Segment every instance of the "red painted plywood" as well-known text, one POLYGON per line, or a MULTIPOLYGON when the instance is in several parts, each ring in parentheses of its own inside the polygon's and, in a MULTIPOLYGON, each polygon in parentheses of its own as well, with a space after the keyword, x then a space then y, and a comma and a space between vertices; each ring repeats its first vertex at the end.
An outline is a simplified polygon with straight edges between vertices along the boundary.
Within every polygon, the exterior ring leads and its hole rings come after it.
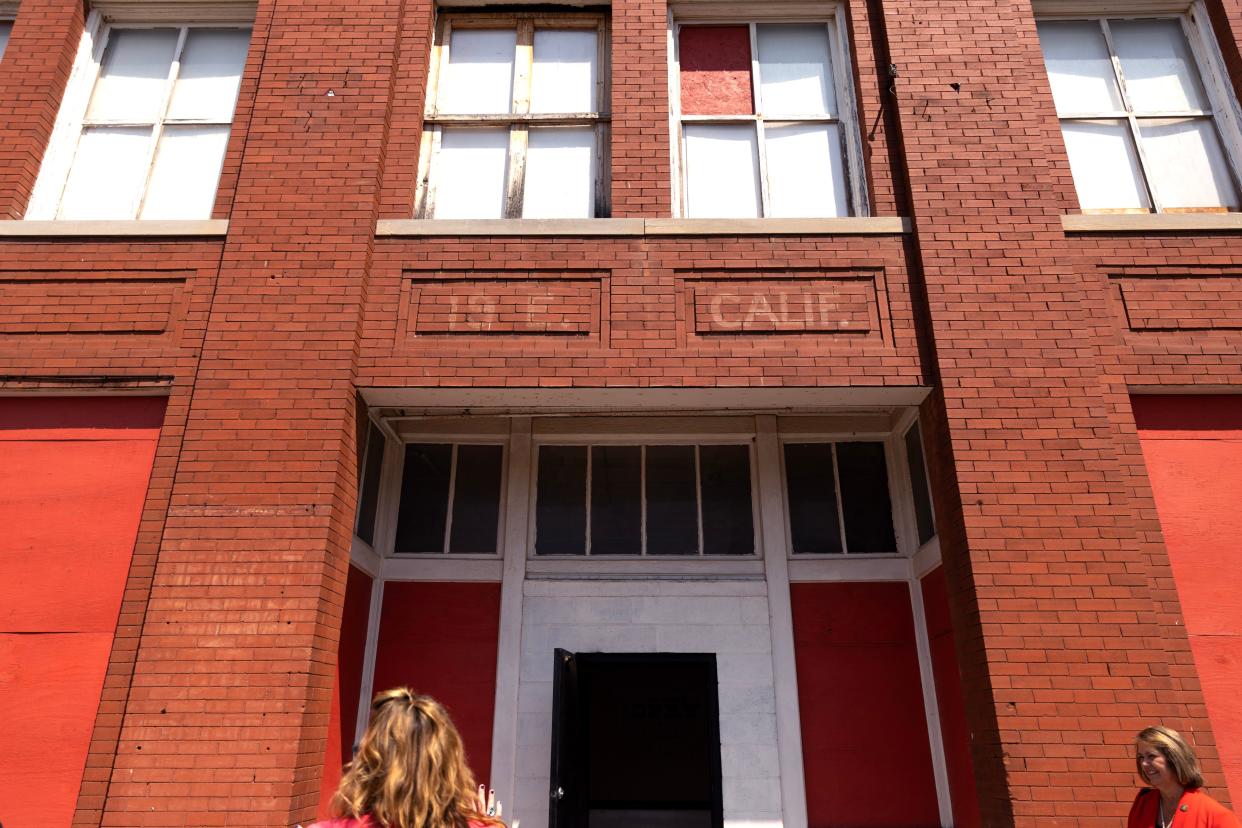
POLYGON ((373 689, 377 691, 406 684, 417 692, 431 695, 447 707, 463 737, 469 762, 480 782, 486 781, 490 772, 491 744, 496 677, 495 672, 498 646, 500 583, 430 583, 390 582, 385 584, 373 689))
POLYGON ((681 110, 683 114, 754 114, 749 28, 745 26, 683 26, 680 31, 679 46, 681 110))
POLYGON ((975 828, 981 824, 972 762, 970 754, 970 733, 966 722, 964 698, 950 619, 946 583, 943 568, 938 567, 922 578, 921 584, 937 697, 937 704, 946 759, 955 828, 975 828))
POLYGON ((909 587, 902 583, 792 584, 791 591, 809 826, 813 828, 841 825, 892 828, 937 825, 939 817, 914 634, 909 587))
POLYGON ((324 778, 321 791, 320 816, 327 816, 328 805, 340 779, 343 766, 351 760, 357 719, 372 585, 372 578, 355 567, 349 566, 338 649, 338 660, 334 683, 334 692, 324 764, 324 778))
POLYGON ((0 555, 0 818, 9 827, 67 825, 72 819, 155 452, 163 399, 0 399, 0 525, 6 528, 0 555))
POLYGON ((1136 397, 1133 401, 1143 452, 1201 684, 1232 800, 1242 800, 1242 549, 1242 400, 1242 396, 1167 397, 1136 397))

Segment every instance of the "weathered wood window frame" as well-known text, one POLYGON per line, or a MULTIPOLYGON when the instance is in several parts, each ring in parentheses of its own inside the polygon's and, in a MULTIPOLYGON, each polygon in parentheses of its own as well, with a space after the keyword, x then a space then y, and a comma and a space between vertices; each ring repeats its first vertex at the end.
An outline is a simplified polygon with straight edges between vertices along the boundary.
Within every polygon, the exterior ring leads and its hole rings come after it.
POLYGON ((689 202, 686 127, 696 125, 753 124, 755 128, 760 199, 759 217, 773 216, 768 168, 765 126, 836 125, 840 137, 847 211, 844 216, 868 216, 870 208, 856 98, 853 84, 853 65, 845 16, 838 9, 818 7, 813 13, 787 12, 784 5, 770 14, 744 18, 731 15, 728 3, 721 6, 718 17, 713 17, 710 7, 706 12, 687 2, 670 14, 670 98, 672 105, 674 201, 680 216, 693 217, 689 202), (770 24, 821 25, 826 28, 837 113, 818 114, 766 113, 762 112, 761 73, 757 27, 770 24), (687 115, 682 112, 680 42, 681 29, 688 26, 746 26, 749 30, 752 113, 737 115, 687 115))
MULTIPOLYGON (((1117 108, 1067 112, 1058 105, 1058 119, 1064 132, 1067 124, 1124 123, 1124 135, 1130 141, 1139 195, 1146 202, 1146 206, 1084 206, 1082 212, 1101 214, 1132 213, 1229 212, 1242 208, 1242 203, 1228 205, 1170 206, 1169 192, 1162 195, 1156 178, 1159 165, 1151 159, 1142 130, 1145 123, 1155 124, 1161 121, 1204 121, 1217 140, 1224 159, 1224 173, 1233 189, 1235 199, 1242 199, 1242 124, 1238 121, 1242 112, 1223 71, 1222 62, 1204 11, 1197 2, 1185 11, 1163 11, 1157 6, 1150 11, 1109 4, 1093 14, 1062 12, 1063 3, 1044 3, 1037 6, 1039 24, 1061 23, 1096 24, 1103 38, 1119 103, 1117 108), (1170 110, 1143 110, 1134 103, 1110 24, 1156 20, 1172 21, 1177 23, 1192 58, 1191 66, 1204 96, 1204 107, 1170 110)), ((1085 194, 1077 181, 1080 200, 1085 194)))
POLYGON ((610 59, 608 16, 597 13, 450 13, 439 16, 432 48, 419 165, 416 217, 436 219, 437 162, 441 156, 441 144, 445 128, 509 128, 502 218, 523 218, 530 131, 533 127, 590 127, 594 131, 593 196, 590 215, 569 217, 607 217, 610 213, 610 59), (495 114, 448 114, 440 111, 441 82, 450 60, 453 31, 468 30, 515 30, 516 38, 510 112, 495 114), (595 105, 593 111, 561 112, 530 112, 531 102, 535 33, 539 30, 594 30, 597 34, 595 105))

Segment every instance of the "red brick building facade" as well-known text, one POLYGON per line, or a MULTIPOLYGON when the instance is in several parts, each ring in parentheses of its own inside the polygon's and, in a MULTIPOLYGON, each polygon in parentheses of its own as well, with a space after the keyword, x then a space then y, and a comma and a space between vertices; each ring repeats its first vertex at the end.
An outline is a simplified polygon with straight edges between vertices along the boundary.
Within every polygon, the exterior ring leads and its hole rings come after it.
MULTIPOLYGON (((0 63, 0 505, 8 530, 0 567, 0 819, 6 825, 293 825, 314 820, 353 741, 368 692, 401 682, 443 697, 460 722, 476 774, 491 781, 526 828, 549 824, 547 793, 554 651, 713 655, 715 770, 700 805, 705 825, 1117 825, 1134 793, 1132 734, 1158 720, 1190 736, 1218 800, 1242 797, 1242 524, 1242 221, 1233 195, 1206 211, 1176 209, 1154 183, 1141 210, 1083 212, 1084 180, 1069 156, 1076 120, 1053 98, 1050 36, 1035 23, 1083 15, 1082 4, 650 0, 568 7, 363 0, 329 3, 25 0, 0 8, 8 37, 0 63), (69 191, 39 207, 73 95, 109 32, 139 25, 169 31, 185 66, 193 25, 250 29, 231 118, 156 121, 156 136, 195 123, 222 141, 214 208, 197 218, 69 219, 69 191), (462 29, 515 31, 520 65, 526 34, 565 25, 598 31, 597 105, 548 120, 595 135, 590 217, 524 220, 511 206, 544 185, 530 138, 540 121, 505 116, 506 218, 434 218, 427 175, 441 176, 435 206, 447 213, 446 108, 447 20, 462 29), (692 136, 726 92, 729 74, 763 66, 763 27, 830 22, 839 107, 812 121, 718 108, 772 143, 789 124, 840 135, 843 214, 782 218, 777 150, 754 173, 763 218, 696 216, 692 136), (690 557, 657 559, 657 484, 689 468, 690 557), (755 56, 732 67, 718 42, 692 67, 687 29, 748 26, 755 56), (544 504, 585 490, 586 551, 544 555, 554 521, 584 519, 544 504), (459 549, 454 531, 482 514, 496 547, 459 549), (444 475, 445 503, 412 474, 416 462, 444 475), (637 547, 602 561, 604 543, 633 531, 637 547), (890 537, 870 545, 865 530, 878 520, 890 537), (639 524, 621 514, 632 483, 639 524), (425 528, 444 548, 418 547, 425 528)), ((1112 62, 1124 64, 1123 20, 1177 20, 1187 34, 1204 102, 1160 117, 1214 128, 1235 191, 1242 4, 1235 0, 1108 2, 1085 16, 1109 20, 1112 62)), ((1131 123, 1152 182, 1161 160, 1138 106, 1138 69, 1116 124, 1131 123)), ((144 129, 87 114, 80 133, 144 129)))

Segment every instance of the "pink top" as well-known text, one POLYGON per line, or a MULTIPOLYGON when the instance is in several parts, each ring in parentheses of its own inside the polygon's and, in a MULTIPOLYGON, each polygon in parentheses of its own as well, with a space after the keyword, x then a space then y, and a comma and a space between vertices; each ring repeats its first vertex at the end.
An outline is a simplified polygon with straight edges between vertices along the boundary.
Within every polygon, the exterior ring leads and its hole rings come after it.
MULTIPOLYGON (((360 818, 344 817, 331 819, 314 823, 308 828, 379 828, 369 815, 360 818)), ((472 820, 469 824, 470 828, 489 828, 485 824, 472 820)))

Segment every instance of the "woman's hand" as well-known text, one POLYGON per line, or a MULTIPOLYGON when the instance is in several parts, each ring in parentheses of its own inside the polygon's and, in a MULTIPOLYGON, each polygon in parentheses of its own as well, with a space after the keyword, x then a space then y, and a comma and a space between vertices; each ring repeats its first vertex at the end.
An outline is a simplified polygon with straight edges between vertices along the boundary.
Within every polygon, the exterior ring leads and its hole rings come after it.
POLYGON ((480 784, 477 791, 478 811, 481 815, 500 818, 502 815, 502 804, 495 798, 495 791, 491 789, 487 789, 485 785, 480 784))

